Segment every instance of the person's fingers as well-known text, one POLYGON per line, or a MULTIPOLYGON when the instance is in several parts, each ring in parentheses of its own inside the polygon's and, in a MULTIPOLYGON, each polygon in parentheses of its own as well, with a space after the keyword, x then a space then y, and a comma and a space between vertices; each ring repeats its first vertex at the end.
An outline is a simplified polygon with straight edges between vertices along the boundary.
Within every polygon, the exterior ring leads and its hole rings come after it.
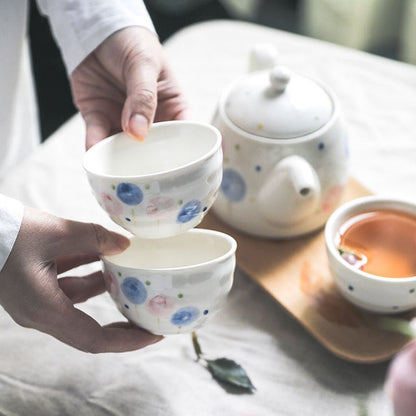
POLYGON ((191 118, 191 116, 188 103, 174 75, 169 67, 165 65, 158 83, 158 101, 157 112, 155 117, 155 121, 178 120, 187 119, 191 118))
POLYGON ((183 106, 180 98, 176 98, 168 101, 164 100, 159 101, 157 110, 154 121, 157 122, 173 120, 187 120, 192 119, 192 115, 190 110, 184 106, 183 106))
POLYGON ((144 140, 147 135, 149 127, 153 121, 156 110, 157 96, 156 84, 155 80, 148 80, 135 84, 134 89, 130 89, 123 109, 122 120, 123 130, 131 137, 140 141, 144 140))
POLYGON ((71 86, 75 104, 84 118, 86 129, 86 146, 87 150, 102 139, 121 131, 120 115, 125 99, 125 91, 124 87, 102 70, 102 66, 95 54, 90 54, 74 71, 71 76, 71 86))
POLYGON ((80 104, 80 109, 86 125, 86 151, 88 149, 103 139, 121 131, 121 126, 120 117, 124 100, 124 94, 117 90, 114 91, 114 96, 110 98, 106 97, 104 92, 99 92, 104 96, 101 99, 99 95, 94 96, 90 99, 80 104))
POLYGON ((58 275, 72 269, 81 265, 92 263, 99 260, 101 258, 97 254, 93 253, 88 253, 86 254, 72 254, 60 257, 56 260, 57 270, 58 275))
POLYGON ((174 115, 173 119, 176 120, 188 120, 193 118, 191 111, 188 109, 184 109, 179 111, 174 115))
POLYGON ((57 239, 51 253, 54 258, 58 258, 70 254, 84 254, 89 253, 94 254, 109 255, 118 253, 126 249, 130 244, 129 239, 122 235, 108 230, 98 224, 90 223, 85 223, 68 220, 61 220, 59 230, 56 235, 57 239))
POLYGON ((104 280, 101 272, 99 271, 89 275, 80 277, 76 276, 69 276, 58 279, 58 284, 60 288, 70 300, 74 303, 80 303, 85 301, 92 297, 96 296, 106 291, 104 280))
MULTIPOLYGON (((127 97, 123 108, 122 117, 122 128, 128 135, 138 140, 142 140, 146 137, 149 127, 154 119, 157 103, 157 83, 161 69, 159 55, 159 45, 156 51, 151 48, 147 48, 143 51, 138 48, 128 55, 124 64, 123 77, 126 84, 126 93, 127 97)), ((153 37, 154 35, 148 34, 153 37)))
POLYGON ((137 330, 137 326, 131 322, 123 321, 119 321, 121 322, 115 322, 108 324, 103 327, 108 328, 117 328, 128 329, 132 329, 136 328, 137 330))
POLYGON ((111 135, 112 129, 111 122, 106 115, 98 111, 94 111, 83 115, 86 126, 86 148, 87 150, 95 144, 107 137, 111 135))
POLYGON ((160 340, 164 337, 154 335, 135 327, 117 326, 113 325, 102 327, 91 317, 73 306, 69 300, 66 302, 60 302, 56 309, 60 311, 55 316, 45 322, 33 326, 65 343, 85 352, 93 353, 114 352, 123 352, 137 350, 160 340))

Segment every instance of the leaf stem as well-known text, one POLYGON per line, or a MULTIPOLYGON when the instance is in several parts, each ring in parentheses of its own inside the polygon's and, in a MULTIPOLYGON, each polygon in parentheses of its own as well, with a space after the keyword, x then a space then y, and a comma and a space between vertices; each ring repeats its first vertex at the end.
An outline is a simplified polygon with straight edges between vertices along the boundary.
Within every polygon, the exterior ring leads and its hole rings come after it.
POLYGON ((198 361, 203 360, 207 369, 209 370, 215 380, 219 382, 244 391, 252 393, 256 390, 255 386, 252 383, 244 369, 239 364, 232 360, 225 358, 225 357, 212 360, 204 358, 202 350, 198 340, 196 332, 195 331, 191 333, 193 347, 198 361))
POLYGON ((193 331, 191 335, 192 337, 192 343, 197 357, 197 361, 199 361, 201 358, 203 354, 195 331, 193 331))

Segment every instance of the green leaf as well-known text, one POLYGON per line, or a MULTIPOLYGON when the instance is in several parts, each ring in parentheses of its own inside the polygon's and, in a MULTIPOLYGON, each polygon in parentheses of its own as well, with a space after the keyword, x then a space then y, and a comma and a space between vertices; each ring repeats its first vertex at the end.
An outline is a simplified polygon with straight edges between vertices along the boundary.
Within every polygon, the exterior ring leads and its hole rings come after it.
POLYGON ((208 368, 214 378, 218 380, 237 387, 251 391, 256 390, 244 369, 240 365, 234 361, 226 358, 221 358, 213 360, 206 360, 208 368))
POLYGON ((415 333, 409 321, 403 319, 387 317, 383 317, 378 319, 377 324, 380 328, 386 330, 400 333, 401 334, 413 338, 415 337, 415 333))

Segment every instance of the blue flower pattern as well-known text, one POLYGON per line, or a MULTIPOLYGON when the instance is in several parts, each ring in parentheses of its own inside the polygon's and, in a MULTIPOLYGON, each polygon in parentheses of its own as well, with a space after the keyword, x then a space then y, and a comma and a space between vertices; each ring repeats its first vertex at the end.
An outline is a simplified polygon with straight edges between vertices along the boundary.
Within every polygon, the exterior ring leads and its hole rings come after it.
POLYGON ((179 213, 177 218, 177 222, 180 223, 185 223, 190 221, 198 215, 201 211, 201 202, 197 200, 191 200, 183 206, 183 207, 179 213))
POLYGON ((171 318, 171 323, 177 326, 180 326, 187 325, 193 322, 199 317, 200 313, 199 309, 193 306, 187 306, 180 309, 173 314, 171 318))
POLYGON ((139 280, 135 278, 131 277, 126 277, 123 281, 121 285, 121 289, 123 293, 129 301, 135 304, 140 304, 144 303, 147 297, 147 291, 144 284, 139 280))
POLYGON ((239 202, 243 200, 246 194, 246 184, 240 173, 233 169, 225 169, 223 173, 223 177, 221 185, 221 190, 224 194, 226 198, 233 202, 239 202))
POLYGON ((141 203, 143 199, 143 193, 141 189, 137 185, 130 183, 120 183, 117 187, 117 195, 119 199, 123 202, 128 205, 137 205, 141 203))

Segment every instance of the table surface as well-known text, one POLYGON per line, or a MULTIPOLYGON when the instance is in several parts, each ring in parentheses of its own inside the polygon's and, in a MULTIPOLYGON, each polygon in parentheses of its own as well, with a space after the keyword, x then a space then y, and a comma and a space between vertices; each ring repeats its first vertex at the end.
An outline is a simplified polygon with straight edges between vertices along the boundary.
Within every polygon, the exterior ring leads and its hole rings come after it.
MULTIPOLYGON (((270 415, 364 415, 391 416, 391 408, 382 388, 388 364, 362 365, 346 362, 329 353, 271 298, 238 269, 226 307, 199 334, 202 347, 209 356, 234 358, 246 369, 258 390, 253 394, 231 394, 213 381, 208 371, 195 362, 190 335, 171 336, 153 347, 131 353, 91 355, 77 351, 39 332, 17 326, 3 310, 0 314, 0 341, 2 356, 0 363, 0 414, 61 415, 211 415, 261 416, 270 415)), ((351 173, 374 193, 415 199, 416 166, 416 67, 307 38, 242 22, 215 21, 192 26, 176 34, 165 45, 168 58, 188 96, 196 120, 210 121, 221 91, 248 68, 248 53, 252 43, 271 42, 279 49, 281 62, 296 70, 324 81, 336 92, 343 107, 350 134, 351 173)), ((84 125, 78 114, 69 121, 0 184, 0 192, 21 200, 26 204, 72 219, 98 222, 112 229, 119 230, 107 217, 92 197, 81 164, 84 145, 84 125)), ((121 318, 108 295, 101 295, 80 306, 102 324, 121 318)), ((78 272, 90 271, 84 265, 78 272)))

